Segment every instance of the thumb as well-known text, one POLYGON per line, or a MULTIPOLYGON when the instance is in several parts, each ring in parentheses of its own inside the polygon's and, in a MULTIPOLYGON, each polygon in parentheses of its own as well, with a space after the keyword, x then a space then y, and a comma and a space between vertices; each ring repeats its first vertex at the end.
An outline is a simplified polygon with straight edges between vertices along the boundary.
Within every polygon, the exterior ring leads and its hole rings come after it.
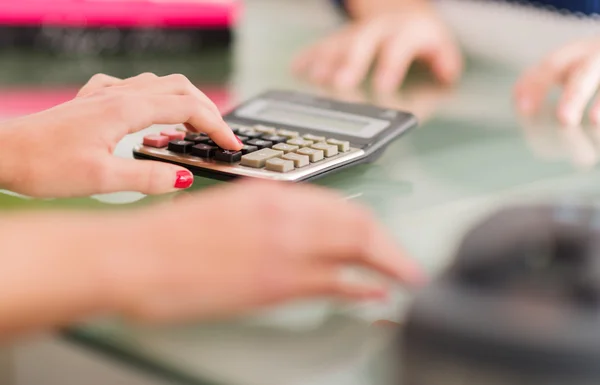
POLYGON ((455 82, 459 77, 462 71, 463 65, 463 60, 461 52, 455 43, 451 41, 448 41, 441 44, 429 55, 425 59, 428 63, 434 75, 443 83, 450 84, 455 82))
POLYGON ((115 157, 110 163, 106 178, 103 182, 102 190, 106 192, 129 191, 135 191, 150 195, 166 193, 188 188, 191 186, 194 180, 192 173, 188 170, 182 167, 166 163, 154 161, 118 158, 115 157))

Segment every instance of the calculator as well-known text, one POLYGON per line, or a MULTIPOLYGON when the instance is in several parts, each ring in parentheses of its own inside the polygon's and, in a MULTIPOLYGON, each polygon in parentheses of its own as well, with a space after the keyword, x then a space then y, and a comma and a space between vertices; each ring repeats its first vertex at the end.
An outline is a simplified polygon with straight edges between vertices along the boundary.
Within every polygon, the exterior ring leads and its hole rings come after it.
POLYGON ((167 162, 183 166, 196 175, 224 180, 239 177, 246 177, 295 182, 315 179, 336 171, 375 159, 394 140, 418 124, 412 113, 392 109, 380 108, 369 104, 343 102, 293 91, 273 90, 254 97, 225 115, 224 119, 244 144, 240 151, 231 151, 219 148, 207 135, 170 129, 155 135, 145 136, 142 143, 133 149, 134 158, 167 162))

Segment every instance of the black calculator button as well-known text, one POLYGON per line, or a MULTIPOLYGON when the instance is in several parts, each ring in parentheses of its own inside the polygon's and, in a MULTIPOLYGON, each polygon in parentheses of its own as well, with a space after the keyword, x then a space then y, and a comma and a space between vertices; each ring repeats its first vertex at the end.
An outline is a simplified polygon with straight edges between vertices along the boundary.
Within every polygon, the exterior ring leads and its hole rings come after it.
POLYGON ((204 140, 205 140, 209 139, 207 135, 198 133, 188 133, 185 138, 186 141, 197 143, 195 144, 200 143, 204 140))
POLYGON ((215 160, 230 163, 234 163, 240 161, 242 156, 242 152, 240 151, 235 151, 222 149, 218 149, 215 153, 214 158, 215 160))
POLYGON ((206 144, 212 146, 218 147, 215 142, 208 137, 207 138, 200 140, 199 143, 206 144))
POLYGON ((246 144, 258 147, 258 149, 269 148, 270 148, 273 146, 273 142, 259 139, 253 139, 247 141, 246 144))
POLYGON ((274 135, 265 135, 261 137, 263 138, 261 139, 272 142, 275 144, 287 142, 288 138, 282 136, 274 135))
POLYGON ((250 153, 254 152, 258 150, 258 148, 257 146, 249 145, 244 145, 241 150, 242 154, 245 155, 249 153, 250 153))
POLYGON ((197 144, 191 148, 191 154, 198 157, 205 158, 211 158, 214 156, 215 152, 217 149, 217 147, 206 144, 197 144))
POLYGON ((168 143, 168 150, 176 153, 180 153, 184 154, 190 152, 191 147, 195 144, 194 143, 189 141, 181 140, 174 140, 168 143))

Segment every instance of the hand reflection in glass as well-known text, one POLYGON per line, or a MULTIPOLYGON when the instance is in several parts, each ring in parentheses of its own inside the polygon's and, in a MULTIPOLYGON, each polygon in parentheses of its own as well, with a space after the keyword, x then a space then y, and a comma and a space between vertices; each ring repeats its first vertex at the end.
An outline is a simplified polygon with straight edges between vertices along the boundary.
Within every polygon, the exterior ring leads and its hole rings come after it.
POLYGON ((371 103, 383 108, 387 108, 407 111, 413 113, 417 118, 420 125, 427 121, 434 115, 441 103, 449 97, 453 89, 437 84, 422 82, 421 83, 408 85, 399 92, 394 94, 386 93, 369 93, 362 89, 354 89, 342 91, 328 88, 323 88, 316 90, 324 96, 347 102, 358 103, 371 103))
POLYGON ((544 161, 555 161, 567 158, 575 167, 585 169, 593 167, 597 164, 600 158, 600 132, 596 129, 592 129, 588 130, 580 125, 565 128, 556 120, 552 111, 544 111, 534 117, 530 117, 520 116, 519 118, 526 141, 535 156, 544 161))

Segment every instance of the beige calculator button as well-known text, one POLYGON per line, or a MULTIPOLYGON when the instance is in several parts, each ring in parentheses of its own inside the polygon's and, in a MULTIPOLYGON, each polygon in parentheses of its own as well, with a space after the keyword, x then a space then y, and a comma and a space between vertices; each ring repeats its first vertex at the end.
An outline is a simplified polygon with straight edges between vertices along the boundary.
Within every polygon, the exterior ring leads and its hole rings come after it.
POLYGON ((277 130, 273 127, 261 125, 255 125, 253 126, 254 130, 255 130, 261 133, 268 134, 275 134, 277 130))
POLYGON ((317 136, 310 134, 305 134, 303 137, 304 139, 312 141, 316 143, 317 142, 323 142, 327 139, 325 137, 321 136, 317 136))
POLYGON ((302 155, 307 155, 312 163, 322 160, 324 156, 323 151, 307 147, 298 150, 296 153, 302 155))
POLYGON ((260 168, 264 167, 267 160, 278 157, 283 155, 283 151, 279 151, 268 148, 264 148, 262 149, 242 156, 240 165, 256 168, 260 168))
POLYGON ((338 154, 338 147, 334 145, 329 144, 322 142, 314 144, 310 147, 313 149, 318 150, 324 151, 323 152, 326 157, 330 157, 334 156, 338 154))
POLYGON ((282 159, 290 160, 294 162, 294 167, 299 168, 309 165, 309 156, 307 155, 303 155, 296 153, 291 153, 283 154, 282 159))
POLYGON ((285 153, 294 152, 297 150, 298 150, 299 146, 292 145, 284 143, 278 143, 272 147, 272 149, 282 151, 285 153))
POLYGON ((306 140, 302 138, 295 138, 287 141, 286 143, 290 145, 294 145, 300 147, 300 148, 304 147, 308 147, 312 145, 315 142, 308 140, 306 140))
POLYGON ((286 160, 281 158, 273 158, 266 161, 266 169, 271 171, 282 172, 286 172, 290 171, 294 169, 294 162, 290 160, 286 160))
POLYGON ((328 139, 327 142, 328 144, 335 145, 338 147, 338 151, 341 152, 345 152, 349 151, 350 147, 350 143, 347 141, 343 141, 335 139, 328 139))
POLYGON ((286 130, 279 130, 278 132, 277 130, 277 135, 288 138, 289 139, 295 138, 299 136, 299 133, 294 131, 286 130))

